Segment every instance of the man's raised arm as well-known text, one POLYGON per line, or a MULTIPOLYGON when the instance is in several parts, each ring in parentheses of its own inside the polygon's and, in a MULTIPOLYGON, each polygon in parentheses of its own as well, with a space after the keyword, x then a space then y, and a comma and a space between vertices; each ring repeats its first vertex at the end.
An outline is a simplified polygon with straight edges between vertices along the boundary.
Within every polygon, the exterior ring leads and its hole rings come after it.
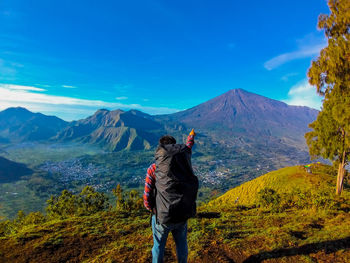
POLYGON ((192 148, 194 144, 194 137, 196 136, 196 132, 195 134, 194 129, 192 129, 192 130, 188 136, 187 139, 186 146, 191 149, 192 149, 192 148))

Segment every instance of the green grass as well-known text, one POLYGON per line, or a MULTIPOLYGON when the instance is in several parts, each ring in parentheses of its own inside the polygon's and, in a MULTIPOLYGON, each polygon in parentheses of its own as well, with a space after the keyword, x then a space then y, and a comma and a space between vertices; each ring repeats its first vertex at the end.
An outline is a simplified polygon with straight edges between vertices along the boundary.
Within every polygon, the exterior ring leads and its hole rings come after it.
MULTIPOLYGON (((341 198, 329 197, 326 201, 338 203, 338 205, 313 206, 313 202, 307 201, 304 208, 293 207, 278 212, 267 207, 258 207, 257 198, 253 195, 246 199, 247 206, 234 204, 229 197, 232 193, 240 193, 239 188, 246 188, 256 192, 265 187, 271 187, 278 190, 280 194, 298 189, 316 194, 326 191, 333 194, 335 177, 329 167, 320 165, 314 167, 313 174, 307 174, 302 167, 289 167, 268 174, 229 191, 227 195, 226 204, 216 205, 217 199, 198 208, 198 216, 188 221, 189 262, 247 262, 261 262, 266 259, 274 262, 350 262, 350 201, 348 187, 341 198), (306 208, 311 203, 311 208, 306 208)), ((57 262, 61 261, 96 262, 151 262, 152 233, 149 224, 149 215, 143 211, 136 211, 130 214, 112 210, 97 213, 92 216, 74 217, 62 220, 54 219, 41 224, 23 226, 7 235, 0 237, 0 261, 10 262, 15 259, 19 262, 57 262)), ((169 238, 165 255, 165 262, 175 262, 176 254, 173 239, 169 238)))
POLYGON ((278 194, 289 193, 298 189, 302 192, 319 192, 323 191, 328 192, 332 192, 335 186, 335 176, 329 173, 331 170, 327 166, 319 164, 314 164, 312 167, 312 174, 308 173, 303 166, 296 166, 283 168, 266 174, 258 178, 243 184, 230 190, 215 200, 209 203, 209 206, 213 207, 220 206, 244 205, 248 206, 257 203, 257 195, 259 191, 265 188, 269 188, 274 189, 278 194), (238 202, 235 202, 238 197, 238 202))

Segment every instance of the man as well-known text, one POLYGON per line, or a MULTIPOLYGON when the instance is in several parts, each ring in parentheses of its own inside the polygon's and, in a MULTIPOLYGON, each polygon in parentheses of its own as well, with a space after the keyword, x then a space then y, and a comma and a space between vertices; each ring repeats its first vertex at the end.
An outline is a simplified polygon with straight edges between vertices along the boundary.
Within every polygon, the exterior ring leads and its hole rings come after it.
POLYGON ((183 263, 187 262, 188 251, 187 242, 187 219, 194 216, 196 212, 196 199, 198 188, 198 179, 194 174, 192 169, 191 160, 192 149, 194 142, 195 133, 193 129, 187 139, 186 144, 176 144, 176 140, 172 136, 166 135, 161 137, 155 155, 156 162, 151 165, 148 169, 146 178, 144 196, 144 204, 147 209, 153 213, 152 218, 152 228, 154 245, 152 251, 153 263, 162 263, 163 259, 166 242, 169 232, 172 233, 176 246, 177 257, 179 263, 183 263))

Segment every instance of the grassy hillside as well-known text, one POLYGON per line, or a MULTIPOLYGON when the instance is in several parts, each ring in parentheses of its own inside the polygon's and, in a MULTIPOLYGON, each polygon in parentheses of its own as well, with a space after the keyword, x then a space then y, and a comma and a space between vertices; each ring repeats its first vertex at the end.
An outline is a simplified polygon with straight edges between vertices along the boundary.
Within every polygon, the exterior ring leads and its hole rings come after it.
POLYGON ((230 190, 223 195, 208 204, 209 207, 224 206, 230 207, 235 204, 248 206, 256 203, 259 191, 265 188, 270 188, 275 190, 279 194, 299 192, 307 192, 311 193, 322 192, 332 192, 335 186, 334 179, 334 172, 330 167, 320 164, 312 164, 308 172, 303 166, 286 167, 266 174, 254 180, 245 183, 235 188, 230 190))
MULTIPOLYGON (((188 238, 189 246, 189 262, 306 262, 350 262, 350 206, 349 189, 347 184, 343 196, 339 198, 333 195, 335 177, 329 173, 330 168, 326 166, 318 166, 313 168, 313 174, 308 174, 299 167, 285 168, 263 176, 234 189, 207 205, 200 207, 197 217, 189 220, 188 238), (257 191, 278 186, 280 190, 275 192, 273 196, 279 195, 280 205, 278 210, 263 205, 259 194, 246 199, 245 205, 234 203, 231 199, 236 199, 236 194, 248 187, 257 191), (289 191, 295 195, 293 200, 289 200, 290 196, 283 193, 289 191), (312 189, 311 197, 303 198, 312 189)), ((103 211, 87 216, 73 216, 66 218, 49 218, 36 214, 25 216, 21 215, 13 221, 0 222, 0 262, 151 262, 152 233, 149 224, 149 216, 142 208, 125 211, 114 209, 103 211)), ((176 262, 176 255, 174 243, 171 236, 168 241, 164 262, 176 262)))

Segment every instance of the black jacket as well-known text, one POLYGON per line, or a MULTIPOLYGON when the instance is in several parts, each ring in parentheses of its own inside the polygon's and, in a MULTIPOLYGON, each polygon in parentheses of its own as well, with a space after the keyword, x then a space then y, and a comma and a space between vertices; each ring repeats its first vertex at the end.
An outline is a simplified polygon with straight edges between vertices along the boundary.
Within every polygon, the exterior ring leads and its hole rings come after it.
POLYGON ((194 175, 191 162, 191 149, 183 144, 158 145, 155 156, 156 162, 156 168, 155 173, 156 181, 155 185, 156 191, 156 209, 158 222, 166 224, 167 223, 177 223, 186 221, 189 218, 194 216, 196 212, 196 203, 195 203, 198 190, 198 178, 194 175))

